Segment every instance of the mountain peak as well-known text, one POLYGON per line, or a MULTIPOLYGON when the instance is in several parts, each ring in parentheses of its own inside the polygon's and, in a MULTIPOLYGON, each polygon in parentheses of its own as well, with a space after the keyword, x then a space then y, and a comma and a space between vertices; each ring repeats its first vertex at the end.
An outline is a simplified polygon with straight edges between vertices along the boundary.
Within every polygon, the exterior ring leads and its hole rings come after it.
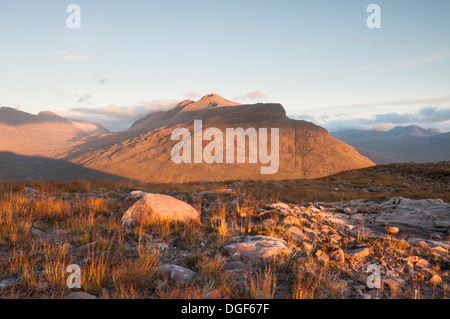
POLYGON ((397 126, 392 129, 392 130, 388 131, 389 133, 397 135, 421 136, 430 136, 434 135, 439 134, 436 130, 429 130, 417 125, 411 125, 407 126, 397 126))
POLYGON ((38 116, 46 116, 44 115, 51 116, 60 117, 59 115, 51 111, 42 111, 38 113, 38 116))
POLYGON ((193 111, 197 111, 205 109, 212 108, 232 106, 238 106, 242 104, 228 100, 216 94, 210 94, 203 96, 199 101, 185 100, 174 106, 170 111, 172 114, 193 111))

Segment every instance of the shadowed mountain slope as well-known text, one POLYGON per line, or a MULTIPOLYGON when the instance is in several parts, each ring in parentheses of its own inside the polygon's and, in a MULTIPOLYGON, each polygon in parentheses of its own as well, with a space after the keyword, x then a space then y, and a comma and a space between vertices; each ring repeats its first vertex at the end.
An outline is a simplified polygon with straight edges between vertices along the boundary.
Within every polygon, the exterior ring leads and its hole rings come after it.
POLYGON ((36 155, 51 156, 60 149, 65 147, 67 143, 71 140, 95 134, 109 133, 109 131, 102 126, 85 121, 78 121, 65 118, 51 112, 42 112, 37 115, 34 115, 11 108, 5 107, 0 107, 0 151, 7 151, 25 155, 36 155))

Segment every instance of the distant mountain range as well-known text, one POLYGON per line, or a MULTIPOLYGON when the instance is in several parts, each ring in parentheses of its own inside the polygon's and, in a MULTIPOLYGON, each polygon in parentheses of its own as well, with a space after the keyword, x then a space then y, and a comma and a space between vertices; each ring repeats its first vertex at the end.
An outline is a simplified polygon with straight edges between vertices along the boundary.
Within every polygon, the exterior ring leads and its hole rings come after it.
POLYGON ((403 127, 399 126, 388 131, 366 130, 349 130, 335 133, 331 133, 334 137, 354 147, 359 152, 367 157, 377 164, 381 164, 403 162, 437 162, 450 160, 450 132, 445 133, 434 129, 427 129, 414 125, 403 127))
MULTIPOLYGON (((244 105, 227 100, 215 94, 210 94, 197 101, 186 100, 179 103, 167 112, 158 112, 136 121, 127 131, 111 133, 99 125, 65 119, 54 114, 42 113, 36 116, 10 109, 0 109, 0 181, 10 180, 37 179, 45 180, 54 179, 105 179, 109 180, 126 179, 148 182, 184 182, 206 180, 212 181, 231 180, 296 179, 321 177, 347 170, 374 166, 373 162, 360 154, 352 147, 334 138, 324 129, 309 122, 289 119, 283 107, 279 104, 260 104, 244 105), (203 120, 203 131, 209 127, 217 128, 224 133, 227 128, 268 128, 267 141, 271 139, 270 128, 279 128, 279 171, 273 175, 260 175, 261 164, 249 164, 247 149, 245 156, 245 163, 204 163, 176 164, 171 160, 172 147, 180 141, 171 139, 172 132, 178 128, 185 128, 194 133, 194 120, 203 120)), ((207 146, 208 141, 203 141, 202 147, 207 146)))
POLYGON ((108 130, 100 125, 91 123, 86 121, 73 120, 65 118, 51 112, 41 112, 37 115, 30 114, 13 108, 5 107, 0 107, 0 151, 8 151, 23 155, 40 155, 53 157, 53 153, 58 151, 66 146, 68 141, 96 134, 110 133, 108 130))

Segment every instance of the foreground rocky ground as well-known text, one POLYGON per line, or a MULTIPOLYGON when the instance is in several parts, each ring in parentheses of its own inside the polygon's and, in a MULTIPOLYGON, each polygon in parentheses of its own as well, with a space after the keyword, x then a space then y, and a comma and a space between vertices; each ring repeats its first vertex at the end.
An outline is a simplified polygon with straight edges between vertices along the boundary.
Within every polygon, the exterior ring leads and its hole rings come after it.
MULTIPOLYGON (((0 202, 0 297, 5 298, 350 298, 360 299, 383 298, 447 298, 450 266, 449 248, 450 222, 450 205, 439 199, 412 199, 376 192, 371 198, 336 201, 304 201, 291 202, 258 197, 247 191, 259 183, 234 182, 220 185, 205 183, 171 189, 167 187, 126 187, 122 184, 92 185, 88 183, 44 184, 32 188, 21 185, 9 185, 10 191, 5 187, 0 202), (68 289, 66 267, 72 263, 81 267, 81 289, 68 289), (380 288, 368 285, 371 264, 380 269, 380 288), (173 221, 160 221, 161 216, 173 221)), ((277 187, 286 188, 289 183, 279 183, 277 187)))

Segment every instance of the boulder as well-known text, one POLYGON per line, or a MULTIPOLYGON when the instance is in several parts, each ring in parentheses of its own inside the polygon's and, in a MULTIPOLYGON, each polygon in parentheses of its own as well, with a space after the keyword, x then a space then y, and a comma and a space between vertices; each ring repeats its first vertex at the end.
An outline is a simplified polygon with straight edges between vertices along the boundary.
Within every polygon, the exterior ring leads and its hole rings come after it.
POLYGON ((368 256, 370 255, 370 249, 366 247, 367 248, 362 248, 354 250, 348 254, 353 258, 356 259, 363 259, 368 256))
POLYGON ((200 214, 190 205, 184 202, 169 196, 157 194, 148 194, 143 196, 143 197, 127 210, 122 218, 122 224, 130 226, 128 225, 147 223, 152 221, 163 220, 187 222, 190 221, 198 221, 200 218, 200 214))
POLYGON ((438 275, 434 274, 436 275, 433 275, 429 281, 434 284, 438 284, 442 283, 442 278, 438 275))
POLYGON ((430 266, 429 262, 424 259, 420 259, 416 262, 416 266, 422 268, 429 268, 430 266))
POLYGON ((289 233, 291 238, 296 241, 301 242, 307 239, 308 237, 298 228, 294 226, 293 226, 289 228, 288 233, 289 233))
POLYGON ((239 261, 229 261, 224 264, 223 268, 229 275, 235 279, 243 279, 249 275, 252 271, 252 270, 250 266, 239 261))
POLYGON ((162 264, 156 269, 156 273, 163 277, 166 280, 170 280, 174 281, 177 285, 184 285, 192 280, 196 274, 196 272, 184 267, 176 265, 170 264, 162 264))
POLYGON ((286 243, 284 240, 268 236, 258 235, 248 237, 246 241, 237 243, 230 244, 224 247, 224 250, 230 254, 237 254, 250 261, 259 264, 263 264, 272 260, 284 254, 290 254, 292 250, 288 248, 286 243))

